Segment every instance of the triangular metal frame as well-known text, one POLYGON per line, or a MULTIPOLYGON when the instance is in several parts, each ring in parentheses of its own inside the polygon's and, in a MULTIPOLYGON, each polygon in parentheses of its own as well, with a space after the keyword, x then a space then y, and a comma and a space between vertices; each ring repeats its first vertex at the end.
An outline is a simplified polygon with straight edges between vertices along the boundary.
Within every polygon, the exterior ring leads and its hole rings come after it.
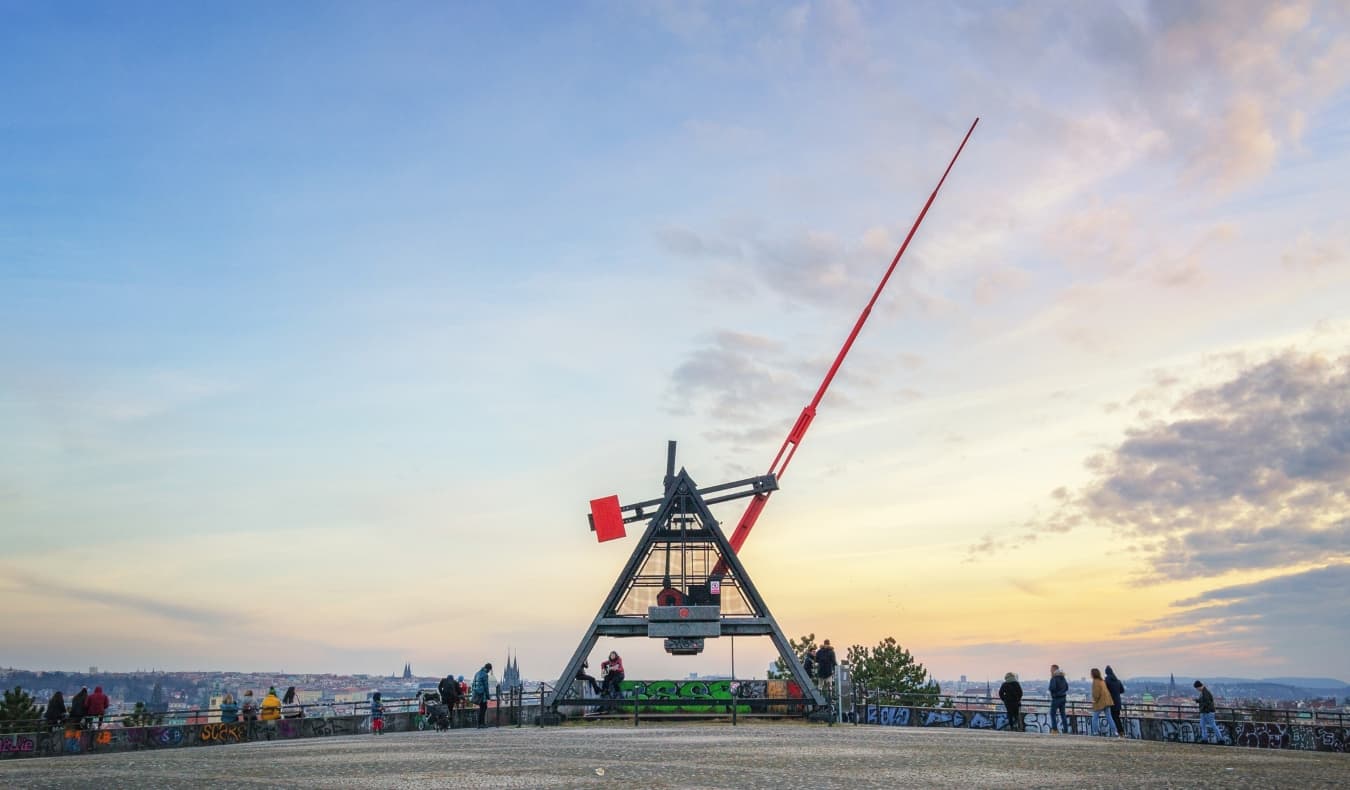
POLYGON ((708 534, 703 540, 715 547, 740 592, 752 611, 752 616, 723 616, 720 620, 720 636, 769 636, 802 692, 820 706, 826 705, 826 699, 810 680, 789 642, 709 508, 707 502, 686 470, 681 468, 677 475, 668 476, 665 496, 560 677, 547 698, 546 705, 552 707, 577 697, 574 691, 574 681, 600 636, 627 637, 648 637, 648 615, 619 615, 617 609, 632 586, 650 548, 654 543, 670 540, 659 535, 676 513, 692 511, 708 534))

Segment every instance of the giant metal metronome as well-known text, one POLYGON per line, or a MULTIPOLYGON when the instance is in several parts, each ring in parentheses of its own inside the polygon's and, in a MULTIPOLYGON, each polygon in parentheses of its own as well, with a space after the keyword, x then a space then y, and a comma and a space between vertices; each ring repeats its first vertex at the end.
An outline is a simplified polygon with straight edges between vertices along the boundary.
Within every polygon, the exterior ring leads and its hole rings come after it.
POLYGON ((601 542, 625 536, 624 524, 648 519, 647 528, 548 699, 548 706, 556 706, 561 699, 578 699, 574 681, 600 636, 662 638, 667 651, 681 656, 702 653, 705 639, 723 636, 769 635, 800 688, 820 706, 826 701, 808 680, 798 659, 736 555, 786 471, 815 415, 820 403, 899 262, 978 123, 976 118, 919 214, 815 394, 798 417, 765 475, 699 489, 684 468, 675 471, 675 442, 669 444, 663 497, 622 507, 616 495, 591 501, 591 524, 601 542), (750 501, 729 540, 709 510, 710 505, 750 496, 750 501))
POLYGON ((766 493, 778 487, 772 474, 699 489, 686 470, 675 468, 675 441, 669 444, 663 497, 622 507, 615 496, 592 502, 592 518, 598 537, 622 536, 624 523, 650 518, 645 531, 557 683, 548 704, 573 696, 573 681, 600 636, 663 638, 666 651, 680 656, 702 653, 705 639, 726 636, 770 636, 800 688, 820 706, 826 701, 809 681, 802 666, 709 508, 711 504, 766 493))

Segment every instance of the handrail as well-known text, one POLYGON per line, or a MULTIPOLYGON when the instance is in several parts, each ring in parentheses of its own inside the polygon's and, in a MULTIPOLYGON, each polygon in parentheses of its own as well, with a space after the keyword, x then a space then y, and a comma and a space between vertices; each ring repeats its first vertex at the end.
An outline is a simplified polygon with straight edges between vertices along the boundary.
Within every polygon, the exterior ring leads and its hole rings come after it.
MULTIPOLYGON (((1280 708, 1254 707, 1223 700, 1216 702, 1217 719, 1224 721, 1250 721, 1295 724, 1350 726, 1350 713, 1340 709, 1312 708, 1280 708)), ((934 696, 918 694, 884 694, 875 692, 859 695, 861 705, 889 705, 933 710, 1000 711, 1004 709, 1002 701, 996 697, 960 695, 937 695, 938 705, 929 704, 934 696)), ((1199 716, 1197 705, 1192 704, 1174 704, 1125 699, 1122 703, 1122 710, 1129 716, 1165 719, 1193 719, 1199 716)), ((1021 711, 1026 712, 1048 712, 1052 700, 1047 697, 1024 697, 1021 701, 1021 711)), ((1066 712, 1082 716, 1092 711, 1090 701, 1077 699, 1066 700, 1066 712)))

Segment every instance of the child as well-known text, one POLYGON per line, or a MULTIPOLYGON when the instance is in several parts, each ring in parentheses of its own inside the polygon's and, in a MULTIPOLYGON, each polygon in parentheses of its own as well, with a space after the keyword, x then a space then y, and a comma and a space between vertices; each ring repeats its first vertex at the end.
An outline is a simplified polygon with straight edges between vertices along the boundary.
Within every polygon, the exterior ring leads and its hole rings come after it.
POLYGON ((370 706, 371 714, 371 722, 372 732, 377 735, 382 734, 384 726, 384 712, 380 692, 376 691, 372 694, 370 706))

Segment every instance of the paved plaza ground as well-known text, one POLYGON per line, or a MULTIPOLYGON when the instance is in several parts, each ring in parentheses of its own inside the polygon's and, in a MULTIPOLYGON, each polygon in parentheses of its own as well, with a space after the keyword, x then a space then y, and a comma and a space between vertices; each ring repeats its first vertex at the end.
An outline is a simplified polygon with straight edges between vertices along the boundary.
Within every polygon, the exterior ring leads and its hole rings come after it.
POLYGON ((1350 755, 968 730, 756 723, 739 725, 579 725, 556 728, 513 728, 371 735, 0 761, 0 787, 321 787, 330 788, 443 787, 496 788, 613 787, 666 788, 1075 787, 1232 787, 1271 788, 1350 787, 1350 755))

